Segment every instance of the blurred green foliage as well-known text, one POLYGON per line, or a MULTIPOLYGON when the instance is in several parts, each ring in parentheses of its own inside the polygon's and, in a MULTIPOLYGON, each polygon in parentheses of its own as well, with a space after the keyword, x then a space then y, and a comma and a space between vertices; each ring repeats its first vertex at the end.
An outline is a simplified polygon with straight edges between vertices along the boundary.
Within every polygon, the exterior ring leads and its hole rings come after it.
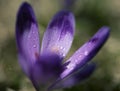
MULTIPOLYGON (((48 23, 54 14, 60 10, 65 9, 67 9, 73 12, 75 16, 76 20, 76 32, 73 44, 67 58, 73 54, 77 49, 95 33, 98 29, 104 25, 109 26, 111 29, 111 34, 109 39, 105 45, 98 54, 93 60, 97 63, 97 68, 96 70, 90 78, 83 82, 75 86, 68 89, 64 89, 56 90, 57 91, 120 91, 120 55, 120 46, 119 48, 120 42, 120 0, 75 0, 71 3, 69 5, 64 1, 66 0, 25 0, 28 1, 33 7, 39 24, 40 32, 40 36, 41 40, 48 23)), ((19 66, 17 59, 17 53, 15 41, 15 26, 16 14, 19 7, 24 0, 0 0, 0 91, 34 91, 34 89, 31 83, 27 77, 24 74, 19 66)))

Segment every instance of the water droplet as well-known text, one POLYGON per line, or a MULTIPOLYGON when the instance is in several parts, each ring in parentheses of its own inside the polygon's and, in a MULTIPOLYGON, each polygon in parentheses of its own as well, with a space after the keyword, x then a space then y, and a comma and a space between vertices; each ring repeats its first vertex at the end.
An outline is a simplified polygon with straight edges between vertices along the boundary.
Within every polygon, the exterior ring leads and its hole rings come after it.
POLYGON ((62 56, 65 57, 65 55, 66 54, 62 53, 62 56))
POLYGON ((79 57, 80 59, 82 56, 82 54, 80 54, 79 57))
POLYGON ((75 63, 78 64, 78 60, 75 60, 75 63))
POLYGON ((76 65, 72 63, 68 65, 67 68, 72 70, 75 66, 76 65))
POLYGON ((63 47, 61 45, 60 49, 63 50, 63 47))
POLYGON ((63 51, 65 51, 65 48, 61 46, 60 49, 63 51))
POLYGON ((88 51, 85 51, 84 54, 85 55, 87 56, 88 55, 88 51))
POLYGON ((36 46, 38 45, 33 45, 34 48, 38 47, 36 46))

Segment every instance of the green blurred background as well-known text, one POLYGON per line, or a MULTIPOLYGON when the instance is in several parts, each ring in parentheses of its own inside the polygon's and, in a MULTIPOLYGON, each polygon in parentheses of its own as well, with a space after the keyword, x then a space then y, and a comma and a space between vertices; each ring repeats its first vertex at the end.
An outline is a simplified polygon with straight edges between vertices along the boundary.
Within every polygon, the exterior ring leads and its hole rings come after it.
MULTIPOLYGON (((68 89, 64 89, 54 90, 57 91, 120 91, 120 38, 120 0, 65 0, 25 0, 27 1, 33 6, 39 25, 40 34, 41 39, 49 21, 55 13, 62 9, 68 9, 74 13, 76 20, 76 31, 74 41, 70 51, 67 57, 67 58, 71 55, 86 41, 101 27, 104 25, 109 26, 111 29, 111 34, 109 39, 104 46, 100 51, 98 54, 92 61, 96 62, 97 66, 97 68, 90 78, 83 82, 75 86, 68 89), (73 3, 66 3, 66 1, 70 1, 73 3)), ((0 0, 0 91, 35 91, 31 83, 27 77, 24 74, 19 66, 17 59, 17 53, 15 41, 15 26, 16 14, 19 7, 24 0, 0 0)))

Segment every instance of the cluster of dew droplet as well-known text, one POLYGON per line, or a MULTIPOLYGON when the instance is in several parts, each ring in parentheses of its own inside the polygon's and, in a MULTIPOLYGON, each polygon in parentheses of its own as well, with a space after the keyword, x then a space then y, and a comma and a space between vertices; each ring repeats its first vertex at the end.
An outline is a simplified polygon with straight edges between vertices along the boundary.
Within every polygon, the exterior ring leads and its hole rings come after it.
MULTIPOLYGON (((32 37, 32 40, 31 40, 33 44, 32 44, 34 49, 35 47, 36 49, 37 45, 36 43, 38 43, 39 40, 38 39, 40 38, 36 38, 40 36, 36 34, 38 34, 39 33, 35 33, 37 28, 37 26, 33 24, 31 27, 32 31, 29 33, 33 33, 27 36, 29 37, 27 38, 31 39, 32 37), (36 42, 36 41, 37 41, 38 42, 36 42)), ((38 44, 38 45, 39 45, 40 44, 38 44)))

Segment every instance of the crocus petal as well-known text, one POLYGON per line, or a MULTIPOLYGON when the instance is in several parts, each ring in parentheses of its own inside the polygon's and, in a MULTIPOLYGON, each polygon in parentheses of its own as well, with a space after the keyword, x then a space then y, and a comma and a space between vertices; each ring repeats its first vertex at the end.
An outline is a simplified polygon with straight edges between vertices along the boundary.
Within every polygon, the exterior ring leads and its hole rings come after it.
POLYGON ((40 55, 40 57, 38 61, 37 60, 33 69, 34 71, 33 70, 34 79, 40 79, 35 81, 39 81, 41 83, 48 83, 48 80, 50 83, 50 80, 54 79, 59 76, 62 71, 63 71, 62 66, 62 62, 60 57, 56 54, 49 53, 45 53, 45 54, 40 55))
POLYGON ((24 56, 19 53, 18 56, 18 60, 21 67, 23 71, 24 69, 25 74, 29 77, 30 77, 29 70, 30 65, 28 63, 28 59, 27 61, 25 57, 24 59, 24 56))
POLYGON ((66 76, 71 74, 73 72, 77 71, 77 69, 81 68, 83 66, 94 57, 105 42, 108 38, 109 36, 109 28, 107 27, 102 27, 92 38, 79 49, 74 53, 72 57, 69 58, 71 59, 67 59, 69 60, 64 63, 69 65, 65 66, 65 69, 61 75, 61 78, 67 77, 66 76))
POLYGON ((53 84, 49 87, 49 89, 53 89, 64 88, 68 88, 77 84, 86 79, 90 76, 91 76, 91 75, 94 71, 96 67, 97 66, 93 63, 89 63, 91 64, 86 64, 85 67, 84 67, 81 69, 80 69, 75 73, 71 75, 63 80, 58 79, 60 80, 58 80, 53 84))
POLYGON ((54 80, 58 78, 63 70, 62 61, 60 57, 56 54, 50 53, 46 53, 41 55, 40 56, 38 60, 38 61, 35 62, 31 69, 32 75, 31 73, 30 78, 35 88, 38 89, 39 87, 39 86, 43 85, 48 86, 48 84, 53 82, 54 80))
MULTIPOLYGON (((34 67, 37 68, 35 63, 34 65, 33 63, 33 66, 31 66, 31 63, 30 65, 29 60, 27 60, 24 56, 19 53, 18 54, 18 60, 21 67, 25 74, 28 76, 36 90, 36 91, 40 91, 38 90, 39 88, 39 86, 35 78, 33 78, 33 76, 34 72, 32 67, 36 66, 34 67), (31 73, 33 70, 33 74, 31 73)), ((40 66, 38 70, 39 70, 40 73, 40 66)))
POLYGON ((32 7, 26 2, 24 2, 21 6, 19 10, 17 15, 16 28, 16 37, 17 41, 16 39, 18 50, 18 51, 20 54, 21 55, 25 57, 23 58, 27 58, 24 60, 29 60, 29 62, 35 61, 36 59, 36 57, 39 53, 39 38, 38 27, 37 23, 32 7))
POLYGON ((63 58, 66 55, 70 48, 73 40, 73 37, 75 29, 75 23, 73 14, 67 11, 60 11, 62 12, 58 12, 53 18, 49 24, 43 38, 42 45, 41 53, 42 51, 42 53, 48 51, 56 53, 61 57, 63 58))

